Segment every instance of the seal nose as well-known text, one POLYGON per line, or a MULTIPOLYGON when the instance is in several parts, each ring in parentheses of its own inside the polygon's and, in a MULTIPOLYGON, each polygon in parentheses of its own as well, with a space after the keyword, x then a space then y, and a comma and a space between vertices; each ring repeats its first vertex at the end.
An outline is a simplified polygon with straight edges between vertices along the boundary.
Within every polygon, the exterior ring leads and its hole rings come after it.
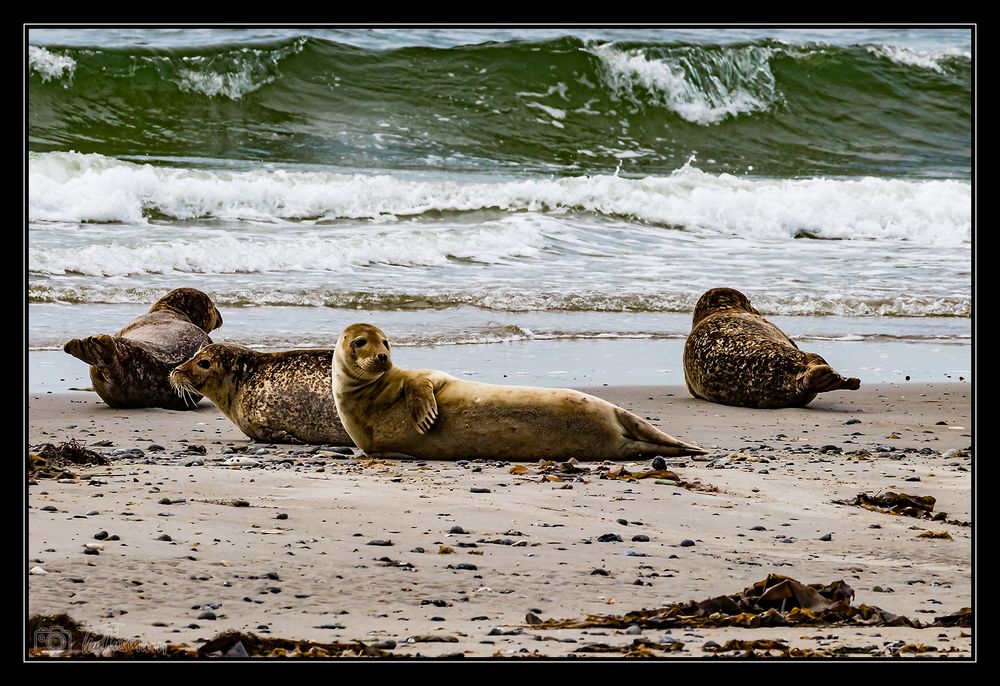
POLYGON ((389 359, 386 353, 380 353, 376 355, 378 362, 385 362, 389 359))

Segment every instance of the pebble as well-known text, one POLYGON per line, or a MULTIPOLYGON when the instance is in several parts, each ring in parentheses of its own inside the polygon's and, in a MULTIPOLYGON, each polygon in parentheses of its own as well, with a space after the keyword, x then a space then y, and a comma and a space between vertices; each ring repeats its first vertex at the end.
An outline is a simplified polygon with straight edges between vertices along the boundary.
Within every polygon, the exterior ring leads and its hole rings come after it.
POLYGON ((273 571, 268 571, 264 576, 265 578, 273 580, 280 580, 279 574, 278 573, 273 571))
POLYGON ((275 517, 275 519, 280 520, 284 520, 288 519, 288 514, 284 513, 278 513, 275 517))
POLYGON ((842 423, 845 425, 849 425, 860 424, 861 422, 862 421, 856 418, 849 418, 842 423))
POLYGON ((396 648, 397 644, 395 640, 389 639, 388 640, 382 641, 375 643, 372 647, 382 650, 391 650, 396 648))
POLYGON ((538 615, 533 612, 527 612, 525 618, 525 624, 535 625, 543 623, 543 621, 538 615))
POLYGON ((823 541, 832 541, 832 533, 828 533, 820 537, 818 540, 823 541))
POLYGON ((209 611, 205 611, 198 615, 197 619, 202 620, 216 620, 217 618, 214 612, 209 611))
POLYGON ((157 452, 165 450, 164 446, 157 444, 150 444, 147 448, 148 451, 153 452, 157 452))
POLYGON ((41 508, 42 511, 53 512, 54 512, 58 511, 56 507, 52 505, 48 505, 41 508))
POLYGON ((158 504, 163 505, 169 505, 182 504, 186 503, 186 499, 175 499, 163 498, 158 501, 158 504))
POLYGON ((471 493, 490 493, 492 489, 486 488, 477 487, 473 487, 469 489, 471 493))
POLYGON ((716 649, 722 647, 718 643, 713 640, 709 640, 703 644, 702 649, 705 650, 716 649))
POLYGON ((667 462, 662 456, 658 456, 652 459, 651 465, 652 469, 657 470, 665 470, 667 467, 667 462))
POLYGON ((101 553, 100 552, 97 548, 85 547, 83 551, 84 555, 98 555, 101 553))
POLYGON ((625 631, 625 634, 630 635, 640 635, 643 633, 643 629, 639 625, 633 624, 628 627, 625 631))
POLYGON ((430 618, 430 621, 436 621, 441 622, 446 621, 446 618, 445 618, 441 616, 434 616, 430 618))
POLYGON ((623 540, 619 534, 615 533, 608 533, 598 537, 598 542, 622 542, 623 540))
POLYGON ((30 569, 29 575, 44 575, 49 573, 40 566, 35 566, 30 569))
POLYGON ((682 547, 689 547, 694 546, 696 545, 695 541, 694 541, 690 539, 684 539, 678 544, 682 547))
POLYGON ((619 524, 624 526, 628 526, 628 521, 623 518, 619 518, 615 521, 619 524))
POLYGON ((762 525, 757 525, 753 527, 752 526, 750 530, 755 531, 767 531, 766 527, 762 525))
POLYGON ((608 570, 601 568, 596 568, 589 574, 593 575, 610 576, 610 572, 608 570))
POLYGON ((204 461, 202 460, 193 460, 188 462, 184 463, 184 466, 187 467, 204 466, 204 461))
POLYGON ((100 514, 100 511, 96 510, 93 510, 86 513, 86 516, 95 516, 100 514))
POLYGON ((632 542, 649 542, 650 538, 646 535, 639 534, 632 537, 632 542))
POLYGON ((450 528, 448 534, 467 534, 468 532, 460 526, 456 525, 450 528))
MULTIPOLYGON (((478 569, 477 565, 466 563, 458 563, 460 564, 454 565, 454 569, 461 570, 465 570, 474 571, 478 569)), ((451 565, 448 566, 451 567, 451 565)))
POLYGON ((163 534, 159 536, 156 540, 163 541, 172 541, 172 538, 167 534, 163 534))
POLYGON ((905 478, 904 481, 909 482, 921 482, 921 477, 917 476, 914 476, 916 475, 905 478))
POLYGON ((368 540, 367 545, 380 546, 393 546, 391 540, 376 539, 369 541, 368 540))
POLYGON ((97 540, 103 540, 107 539, 109 535, 107 531, 102 530, 94 534, 93 538, 97 540))

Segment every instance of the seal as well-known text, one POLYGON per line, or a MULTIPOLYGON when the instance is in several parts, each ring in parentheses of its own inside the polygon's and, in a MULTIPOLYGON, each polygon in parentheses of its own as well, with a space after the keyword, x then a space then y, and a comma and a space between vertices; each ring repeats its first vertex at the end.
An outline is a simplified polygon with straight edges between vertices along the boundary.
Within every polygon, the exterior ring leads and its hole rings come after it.
POLYGON ((189 393, 207 396, 242 431, 251 438, 261 442, 304 443, 335 445, 354 445, 339 419, 331 386, 333 350, 299 350, 271 353, 260 352, 233 343, 214 343, 196 352, 193 357, 175 368, 169 375, 171 385, 189 393))
POLYGON ((461 380, 436 370, 406 370, 393 366, 388 338, 380 329, 369 324, 354 324, 346 328, 337 342, 333 365, 333 391, 344 428, 359 447, 371 456, 406 456, 425 459, 481 458, 510 460, 623 459, 700 454, 706 451, 671 437, 640 418, 602 399, 574 390, 486 384, 461 380))
POLYGON ((860 386, 860 379, 841 376, 819 354, 804 352, 778 327, 761 316, 743 293, 731 288, 717 288, 704 292, 694 310, 692 328, 684 348, 684 376, 689 391, 695 397, 722 404, 758 408, 804 407, 819 393, 842 389, 857 390, 860 386))
POLYGON ((150 310, 113 335, 103 334, 68 341, 64 346, 64 351, 90 365, 89 370, 94 389, 105 403, 114 408, 132 408, 155 407, 177 410, 193 409, 201 397, 178 395, 170 385, 168 377, 171 370, 205 345, 213 342, 207 334, 223 324, 222 316, 208 295, 194 288, 180 288, 171 291, 154 303, 150 310))

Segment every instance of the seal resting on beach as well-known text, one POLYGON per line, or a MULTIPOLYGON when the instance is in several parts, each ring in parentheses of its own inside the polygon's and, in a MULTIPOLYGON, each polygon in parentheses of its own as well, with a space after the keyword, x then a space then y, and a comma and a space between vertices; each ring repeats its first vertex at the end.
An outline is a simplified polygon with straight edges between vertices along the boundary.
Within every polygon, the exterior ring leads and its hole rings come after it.
POLYGON ((176 410, 193 409, 202 396, 181 396, 170 386, 168 375, 173 368, 187 359, 200 348, 213 342, 207 334, 223 324, 222 316, 208 295, 194 288, 180 288, 171 291, 154 303, 150 310, 113 335, 103 334, 68 341, 64 346, 64 351, 90 365, 90 375, 94 389, 105 403, 114 408, 157 407, 176 410))
POLYGON ((700 454, 706 452, 696 446, 679 441, 623 409, 594 396, 572 390, 486 384, 461 380, 436 370, 404 370, 393 366, 389 340, 379 328, 368 324, 353 324, 345 329, 336 345, 333 368, 333 392, 342 423, 357 445, 371 456, 408 456, 424 459, 478 458, 512 460, 623 459, 700 454))
POLYGON ((297 442, 334 445, 353 445, 338 416, 331 385, 333 350, 300 350, 272 353, 258 352, 246 347, 230 343, 215 343, 205 347, 170 373, 170 382, 175 388, 207 397, 250 438, 265 442, 297 442))
POLYGON ((686 341, 684 352, 684 374, 687 387, 694 397, 728 405, 762 408, 802 407, 812 401, 818 393, 842 389, 857 390, 860 386, 860 379, 841 376, 819 355, 802 351, 776 326, 759 314, 744 294, 732 288, 715 288, 703 294, 696 305, 691 332, 686 341))

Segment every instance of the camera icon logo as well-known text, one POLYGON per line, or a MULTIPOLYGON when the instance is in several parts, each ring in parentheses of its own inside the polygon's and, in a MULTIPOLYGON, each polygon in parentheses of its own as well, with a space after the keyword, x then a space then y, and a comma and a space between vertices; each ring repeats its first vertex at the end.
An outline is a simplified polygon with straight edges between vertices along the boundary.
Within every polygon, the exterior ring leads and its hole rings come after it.
POLYGON ((72 638, 70 632, 63 628, 58 626, 50 626, 44 628, 38 629, 34 632, 33 641, 36 649, 44 649, 50 651, 65 651, 70 649, 72 638))

